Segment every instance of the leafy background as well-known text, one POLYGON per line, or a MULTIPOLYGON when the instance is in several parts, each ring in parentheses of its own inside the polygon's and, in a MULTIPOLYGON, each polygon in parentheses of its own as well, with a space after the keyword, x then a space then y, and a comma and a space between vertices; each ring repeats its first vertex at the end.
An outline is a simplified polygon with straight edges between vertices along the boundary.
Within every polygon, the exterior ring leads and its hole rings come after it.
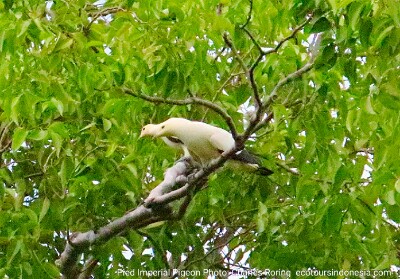
POLYGON ((211 175, 208 188, 197 194, 183 219, 136 231, 115 238, 83 255, 83 261, 92 255, 100 262, 94 273, 95 278, 115 278, 117 268, 157 270, 166 268, 211 269, 248 267, 260 269, 389 269, 399 265, 400 177, 399 150, 400 124, 400 1, 335 0, 323 1, 274 0, 172 1, 32 1, 5 0, 0 3, 0 157, 0 276, 8 278, 59 278, 59 271, 55 263, 65 245, 68 232, 96 229, 136 207, 152 188, 162 180, 163 172, 180 156, 159 141, 138 139, 140 127, 148 122, 160 122, 172 116, 201 120, 227 129, 222 117, 206 108, 194 105, 182 106, 158 105, 124 94, 123 87, 153 96, 186 99, 190 93, 224 107, 242 132, 253 109, 252 92, 237 60, 226 46, 222 34, 227 31, 245 64, 251 65, 258 55, 256 46, 241 27, 250 19, 246 27, 262 47, 271 48, 312 15, 312 19, 295 38, 285 43, 278 52, 267 56, 258 64, 255 75, 261 95, 266 98, 280 79, 295 71, 307 62, 310 39, 317 33, 322 33, 323 39, 315 66, 311 71, 282 88, 270 109, 275 116, 270 124, 257 132, 255 139, 247 142, 247 147, 259 154, 275 173, 269 179, 246 173, 223 170, 211 175))

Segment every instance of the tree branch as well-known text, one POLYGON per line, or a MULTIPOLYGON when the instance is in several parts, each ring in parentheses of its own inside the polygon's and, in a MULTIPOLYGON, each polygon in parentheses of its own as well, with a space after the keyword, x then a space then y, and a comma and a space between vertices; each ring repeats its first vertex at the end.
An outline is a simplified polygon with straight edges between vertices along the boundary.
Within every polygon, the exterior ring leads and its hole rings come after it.
POLYGON ((285 77, 278 82, 271 92, 268 98, 265 102, 263 106, 263 110, 269 107, 275 98, 279 89, 291 81, 301 76, 305 73, 309 71, 313 67, 318 51, 321 40, 321 36, 316 35, 318 36, 317 37, 315 41, 315 45, 311 47, 310 51, 311 53, 309 61, 302 67, 301 68, 285 77))
POLYGON ((173 187, 177 184, 185 184, 187 180, 186 178, 192 169, 191 170, 191 166, 193 162, 190 157, 184 157, 179 160, 176 163, 173 167, 167 169, 164 175, 164 180, 158 185, 154 188, 152 190, 148 196, 145 200, 144 203, 146 207, 152 207, 155 203, 156 205, 167 204, 158 200, 158 199, 166 194, 171 192, 173 187))
POLYGON ((105 16, 116 13, 121 11, 125 11, 123 8, 119 7, 107 7, 109 8, 104 8, 104 9, 97 12, 89 13, 89 17, 90 15, 92 18, 88 25, 84 27, 84 32, 86 35, 89 31, 93 23, 99 18, 103 16, 105 16))
POLYGON ((143 99, 144 100, 154 103, 159 103, 177 105, 184 106, 182 105, 197 104, 206 107, 212 110, 221 116, 225 121, 229 128, 232 135, 236 140, 237 136, 237 131, 234 123, 232 119, 228 113, 222 108, 216 104, 207 100, 192 96, 185 99, 174 99, 166 98, 151 96, 141 93, 137 93, 130 89, 125 87, 121 90, 126 94, 143 99))
MULTIPOLYGON (((275 48, 265 51, 263 51, 264 55, 267 55, 272 53, 276 53, 281 47, 285 42, 295 37, 298 32, 303 29, 303 27, 309 23, 312 19, 312 17, 309 17, 308 19, 294 29, 291 34, 280 41, 279 42, 275 47, 275 48)), ((253 39, 252 39, 253 41, 255 40, 253 39)))
POLYGON ((239 27, 242 28, 242 29, 246 27, 249 23, 251 19, 252 15, 253 4, 253 0, 249 0, 250 5, 249 10, 246 21, 242 26, 239 27))
POLYGON ((63 274, 64 278, 76 278, 77 267, 77 263, 81 253, 88 249, 92 245, 103 243, 113 237, 124 231, 127 228, 137 228, 145 226, 154 222, 161 221, 163 217, 160 217, 151 210, 142 205, 132 211, 102 227, 97 231, 91 231, 80 233, 75 233, 67 244, 59 259, 57 260, 56 264, 60 266, 61 273, 63 274))
MULTIPOLYGON (((281 79, 275 86, 268 97, 263 103, 261 108, 259 109, 255 119, 251 120, 248 128, 242 136, 247 139, 254 131, 256 131, 271 121, 272 118, 271 113, 267 118, 261 119, 262 115, 264 114, 274 101, 277 97, 277 93, 279 89, 293 80, 300 77, 307 72, 312 69, 313 66, 318 53, 319 47, 322 39, 321 35, 316 35, 314 45, 310 47, 310 59, 303 67, 281 79)), ((298 30, 298 28, 294 29, 298 30)), ((288 38, 292 36, 286 37, 288 38)), ((293 32, 299 32, 295 31, 293 32)))
POLYGON ((91 257, 85 264, 85 269, 82 270, 78 277, 78 279, 87 279, 91 278, 93 271, 96 267, 98 262, 98 260, 91 257))
MULTIPOLYGON (((74 233, 71 237, 56 264, 59 266, 64 279, 78 278, 80 272, 77 265, 80 255, 91 246, 103 243, 129 229, 137 229, 148 225, 155 222, 177 218, 168 211, 166 215, 153 209, 163 209, 166 204, 191 194, 194 189, 199 190, 201 185, 205 183, 208 176, 223 165, 238 149, 235 148, 228 152, 224 152, 220 157, 207 167, 196 172, 183 187, 160 196, 154 196, 150 199, 152 208, 148 208, 149 204, 141 205, 132 211, 100 228, 96 231, 91 230, 86 232, 74 233)), ((190 165, 187 160, 179 160, 175 165, 166 172, 166 178, 163 186, 155 192, 162 193, 170 188, 172 181, 178 181, 181 176, 186 174, 190 165)), ((185 200, 179 214, 183 216, 184 211, 187 207, 190 200, 185 200)))
MULTIPOLYGON (((285 42, 295 37, 298 32, 313 18, 309 17, 307 20, 293 30, 291 34, 283 39, 271 50, 265 51, 250 32, 250 31, 245 28, 245 24, 242 28, 249 37, 258 50, 259 54, 257 58, 253 64, 249 68, 243 61, 233 43, 229 38, 227 33, 223 33, 223 38, 225 43, 232 51, 234 56, 237 60, 245 73, 247 79, 253 92, 253 96, 256 110, 255 115, 250 121, 249 128, 244 134, 243 137, 247 139, 251 134, 262 119, 263 114, 265 109, 265 105, 262 101, 259 92, 258 86, 255 80, 254 75, 254 71, 265 56, 272 53, 276 53, 282 46, 285 42)), ((287 83, 294 78, 288 76, 289 80, 285 82, 287 83)), ((298 72, 299 76, 303 73, 299 73, 298 72)), ((279 88, 282 86, 280 84, 279 88)))
POLYGON ((257 109, 262 106, 261 105, 261 99, 259 95, 258 88, 254 81, 253 73, 252 72, 247 66, 243 60, 240 56, 239 53, 233 43, 229 38, 227 33, 224 33, 223 36, 224 41, 227 46, 231 49, 234 56, 236 58, 242 69, 245 73, 247 79, 253 91, 253 95, 256 108, 257 109))

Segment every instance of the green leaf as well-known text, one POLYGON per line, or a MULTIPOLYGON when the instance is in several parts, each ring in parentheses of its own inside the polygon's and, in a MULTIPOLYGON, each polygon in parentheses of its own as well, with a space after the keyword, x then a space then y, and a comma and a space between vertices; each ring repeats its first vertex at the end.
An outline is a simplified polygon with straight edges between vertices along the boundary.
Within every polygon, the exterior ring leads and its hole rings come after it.
POLYGON ((360 40, 363 46, 366 47, 370 44, 369 43, 370 35, 373 29, 373 24, 371 20, 367 20, 363 22, 360 27, 360 40))
POLYGON ((397 179, 395 183, 395 188, 398 193, 400 193, 400 179, 397 179))
POLYGON ((31 20, 25 20, 27 21, 23 21, 21 25, 20 23, 20 30, 18 35, 16 36, 18 37, 22 36, 27 30, 31 23, 31 20))
POLYGON ((134 177, 138 177, 137 167, 133 164, 129 163, 127 164, 126 165, 126 166, 134 176, 134 177))
POLYGON ((395 191, 391 190, 387 192, 384 199, 385 199, 386 202, 390 205, 395 205, 396 203, 395 195, 395 191))
POLYGON ((39 222, 41 222, 44 217, 47 213, 50 206, 50 200, 46 197, 43 201, 43 203, 41 211, 39 217, 39 222))
POLYGON ((109 120, 105 118, 101 119, 103 120, 103 129, 106 133, 112 126, 112 122, 109 120))
POLYGON ((27 137, 29 139, 37 141, 40 141, 46 138, 48 134, 48 131, 42 130, 33 130, 35 131, 31 131, 27 137))
POLYGON ((59 39, 55 48, 54 47, 54 51, 60 51, 66 49, 66 48, 70 48, 74 41, 70 38, 66 39, 64 38, 60 38, 62 39, 59 39))
POLYGON ((21 146, 25 141, 28 134, 28 131, 21 127, 18 127, 14 132, 12 139, 12 149, 15 151, 21 147, 21 146))
POLYGON ((386 211, 390 220, 392 220, 397 223, 400 223, 400 206, 397 204, 392 204, 394 205, 389 205, 386 207, 386 211))
POLYGON ((258 205, 259 207, 257 217, 257 230, 260 234, 261 233, 264 231, 265 231, 268 219, 268 207, 264 204, 260 202, 258 205))
POLYGON ((364 3, 360 2, 354 2, 352 3, 351 3, 349 11, 350 23, 352 30, 356 30, 357 28, 357 24, 361 19, 360 15, 364 8, 364 3))
POLYGON ((373 108, 372 105, 371 100, 371 96, 367 96, 365 103, 365 108, 368 113, 375 115, 376 113, 373 108))
POLYGON ((22 264, 23 268, 26 273, 30 276, 32 276, 33 272, 31 264, 29 262, 25 262, 23 263, 22 264))
POLYGON ((118 144, 114 142, 110 143, 112 144, 108 144, 108 146, 107 150, 105 154, 106 157, 110 157, 114 152, 118 146, 118 144))
POLYGON ((313 33, 317 33, 325 31, 331 29, 331 24, 329 20, 325 17, 322 17, 318 19, 313 25, 310 32, 313 33))
POLYGON ((387 93, 383 92, 377 96, 378 101, 383 105, 388 108, 396 111, 400 110, 400 97, 387 93))
POLYGON ((10 116, 13 122, 14 121, 18 126, 19 114, 19 106, 18 106, 21 95, 18 96, 13 98, 10 107, 11 105, 11 114, 10 116))
POLYGON ((374 47, 379 48, 381 45, 383 41, 389 34, 394 28, 394 25, 386 27, 382 32, 380 32, 378 37, 377 38, 374 43, 374 47))
POLYGON ((56 149, 57 157, 59 157, 61 151, 63 140, 63 138, 59 134, 55 132, 51 132, 51 136, 53 144, 56 149))
POLYGON ((61 116, 63 115, 64 110, 64 106, 62 102, 54 98, 52 98, 51 101, 57 109, 61 116))
POLYGON ((326 66, 332 67, 334 66, 337 60, 337 54, 335 50, 335 46, 332 44, 330 44, 323 49, 322 53, 317 59, 315 63, 316 63, 316 67, 319 68, 323 66, 324 65, 328 65, 326 66))
POLYGON ((45 271, 47 275, 51 278, 59 278, 60 274, 60 272, 58 268, 53 264, 47 262, 42 264, 42 267, 45 271))
MULTIPOLYGON (((11 182, 12 184, 12 172, 6 168, 0 168, 0 179, 5 182, 10 184, 11 182)), ((0 192, 2 192, 1 189, 0 192)))
POLYGON ((22 239, 18 239, 15 244, 15 246, 12 253, 8 258, 7 263, 8 266, 12 263, 15 257, 20 251, 23 245, 23 241, 22 239))

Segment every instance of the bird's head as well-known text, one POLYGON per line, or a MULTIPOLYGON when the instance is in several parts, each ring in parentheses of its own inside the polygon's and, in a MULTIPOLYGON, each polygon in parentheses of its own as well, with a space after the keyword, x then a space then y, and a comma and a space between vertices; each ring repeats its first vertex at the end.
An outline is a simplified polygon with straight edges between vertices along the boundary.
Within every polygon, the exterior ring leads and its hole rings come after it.
POLYGON ((144 126, 141 131, 140 138, 147 136, 150 136, 156 138, 161 137, 176 136, 174 131, 177 129, 175 128, 180 126, 184 123, 188 122, 188 120, 180 118, 171 118, 160 124, 149 124, 144 126))
POLYGON ((153 124, 148 124, 144 126, 143 126, 141 130, 140 138, 147 136, 155 137, 157 125, 153 124))
POLYGON ((167 136, 166 133, 165 126, 162 122, 161 124, 148 124, 143 127, 141 131, 140 138, 148 136, 155 138, 161 137, 163 136, 167 136))

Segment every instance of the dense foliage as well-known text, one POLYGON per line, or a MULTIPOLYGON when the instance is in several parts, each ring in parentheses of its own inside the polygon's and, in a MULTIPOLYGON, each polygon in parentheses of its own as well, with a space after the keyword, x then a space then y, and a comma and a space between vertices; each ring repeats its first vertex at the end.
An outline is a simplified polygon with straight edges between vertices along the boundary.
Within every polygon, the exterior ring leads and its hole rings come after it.
POLYGON ((213 102, 227 111, 241 133, 254 109, 253 92, 242 69, 255 65, 254 77, 262 98, 267 98, 278 82, 304 65, 310 59, 309 46, 317 33, 323 33, 318 55, 313 69, 281 88, 268 111, 274 119, 256 133, 245 145, 261 156, 264 164, 276 172, 268 178, 238 171, 223 170, 211 175, 207 188, 196 195, 183 219, 127 233, 84 253, 83 262, 93 256, 98 262, 94 278, 114 278, 118 269, 159 270, 173 268, 193 270, 248 267, 260 270, 351 269, 386 269, 399 264, 400 180, 399 150, 400 143, 400 5, 398 1, 347 0, 311 1, 290 0, 152 1, 73 1, 5 0, 0 3, 0 153, 0 277, 17 278, 49 278, 60 277, 55 262, 64 248, 68 232, 97 229, 135 207, 163 177, 163 172, 180 156, 159 140, 138 139, 140 127, 149 122, 160 122, 172 116, 201 120, 228 129, 222 117, 206 107, 197 105, 178 106, 152 103, 126 94, 124 88, 152 96, 177 99, 184 99, 194 95, 213 102), (303 29, 283 44, 277 52, 267 55, 256 65, 259 48, 271 49, 308 19, 303 29), (237 55, 226 44, 222 34, 227 34, 235 47, 237 55))

